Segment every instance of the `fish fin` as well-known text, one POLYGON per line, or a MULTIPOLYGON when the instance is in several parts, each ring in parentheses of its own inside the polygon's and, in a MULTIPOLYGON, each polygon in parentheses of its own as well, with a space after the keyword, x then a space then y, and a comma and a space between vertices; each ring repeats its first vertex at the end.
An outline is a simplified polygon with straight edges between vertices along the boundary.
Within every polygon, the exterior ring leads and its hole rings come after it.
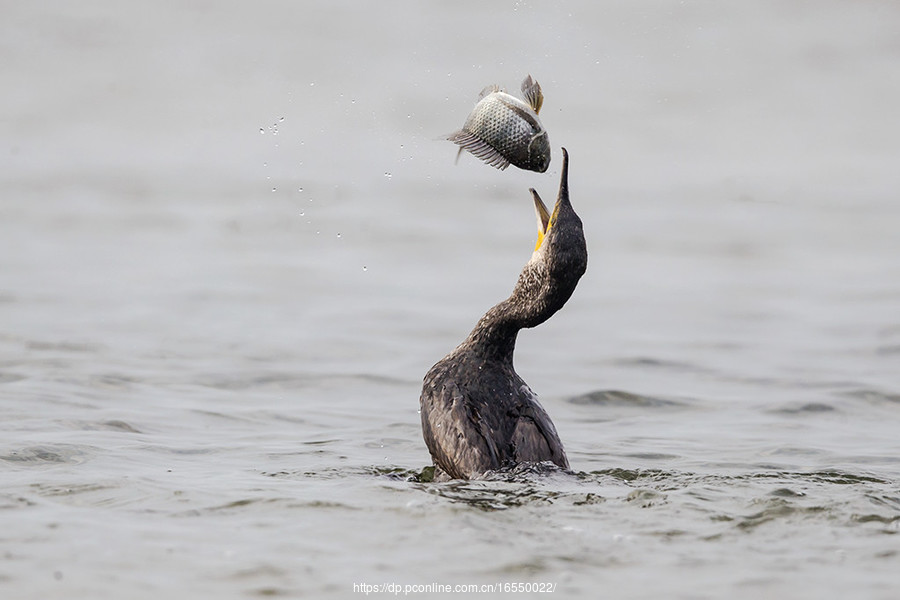
POLYGON ((455 143, 460 146, 460 150, 466 150, 489 165, 504 171, 509 166, 510 161, 504 157, 501 153, 485 142, 476 136, 466 131, 460 130, 450 135, 447 139, 455 143))
POLYGON ((458 151, 456 156, 455 163, 453 164, 457 165, 460 157, 465 149, 461 146, 458 151))
POLYGON ((522 81, 521 90, 526 101, 532 108, 536 114, 540 111, 544 99, 540 85, 537 81, 532 79, 530 74, 522 81))
POLYGON ((488 95, 495 92, 500 92, 504 90, 497 84, 492 84, 484 87, 481 91, 479 95, 478 100, 482 99, 488 95))

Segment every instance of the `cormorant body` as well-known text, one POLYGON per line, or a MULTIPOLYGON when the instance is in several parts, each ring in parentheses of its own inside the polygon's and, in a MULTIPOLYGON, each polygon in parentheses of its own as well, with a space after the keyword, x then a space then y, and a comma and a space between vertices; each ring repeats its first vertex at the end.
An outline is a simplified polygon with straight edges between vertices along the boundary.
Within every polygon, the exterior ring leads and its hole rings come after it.
POLYGON ((559 196, 551 216, 535 190, 531 190, 538 215, 538 244, 531 259, 522 270, 512 294, 485 314, 464 342, 430 369, 425 377, 420 401, 423 435, 436 467, 436 475, 464 479, 477 478, 489 471, 521 463, 550 461, 562 468, 568 468, 567 458, 553 423, 529 387, 513 369, 513 356, 517 334, 523 328, 535 327, 550 318, 569 299, 586 268, 587 253, 581 220, 570 205, 568 189, 568 155, 564 149, 559 196))

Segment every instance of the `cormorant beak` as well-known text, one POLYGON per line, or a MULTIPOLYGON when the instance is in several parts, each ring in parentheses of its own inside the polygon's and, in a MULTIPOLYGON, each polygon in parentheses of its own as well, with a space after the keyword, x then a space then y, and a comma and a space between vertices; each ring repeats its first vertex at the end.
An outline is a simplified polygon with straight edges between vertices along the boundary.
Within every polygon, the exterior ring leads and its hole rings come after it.
POLYGON ((534 201, 537 220, 538 235, 535 250, 536 252, 540 247, 548 232, 551 216, 546 206, 536 190, 532 188, 530 188, 534 201))
POLYGON ((563 164, 560 185, 559 197, 551 215, 538 193, 534 188, 530 188, 534 201, 537 218, 538 234, 535 250, 536 251, 540 248, 545 238, 554 224, 562 202, 568 203, 568 154, 565 148, 562 148, 563 164))

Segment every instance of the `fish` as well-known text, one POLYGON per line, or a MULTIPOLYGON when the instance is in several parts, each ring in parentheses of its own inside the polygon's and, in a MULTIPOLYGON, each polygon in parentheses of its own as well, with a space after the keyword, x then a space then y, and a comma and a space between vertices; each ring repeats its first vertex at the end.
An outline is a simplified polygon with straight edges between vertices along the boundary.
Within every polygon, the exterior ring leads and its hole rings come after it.
POLYGON ((446 138, 459 146, 457 162, 464 149, 489 165, 504 170, 511 164, 519 168, 543 173, 548 169, 551 157, 549 137, 538 116, 544 100, 540 84, 529 75, 520 84, 524 101, 509 94, 497 85, 490 85, 483 89, 476 104, 460 130, 451 134, 446 138))

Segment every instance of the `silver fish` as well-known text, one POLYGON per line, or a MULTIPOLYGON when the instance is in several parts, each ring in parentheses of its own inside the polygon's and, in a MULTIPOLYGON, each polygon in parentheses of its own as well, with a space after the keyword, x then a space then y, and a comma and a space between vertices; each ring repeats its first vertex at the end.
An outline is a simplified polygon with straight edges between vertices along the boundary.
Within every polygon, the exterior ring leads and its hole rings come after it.
POLYGON ((462 129, 446 138, 460 146, 457 159, 464 149, 493 167, 503 170, 511 164, 523 169, 544 173, 548 168, 551 159, 549 138, 538 116, 543 100, 543 95, 539 84, 529 74, 520 86, 525 102, 509 94, 496 85, 484 88, 475 107, 468 117, 462 129))

